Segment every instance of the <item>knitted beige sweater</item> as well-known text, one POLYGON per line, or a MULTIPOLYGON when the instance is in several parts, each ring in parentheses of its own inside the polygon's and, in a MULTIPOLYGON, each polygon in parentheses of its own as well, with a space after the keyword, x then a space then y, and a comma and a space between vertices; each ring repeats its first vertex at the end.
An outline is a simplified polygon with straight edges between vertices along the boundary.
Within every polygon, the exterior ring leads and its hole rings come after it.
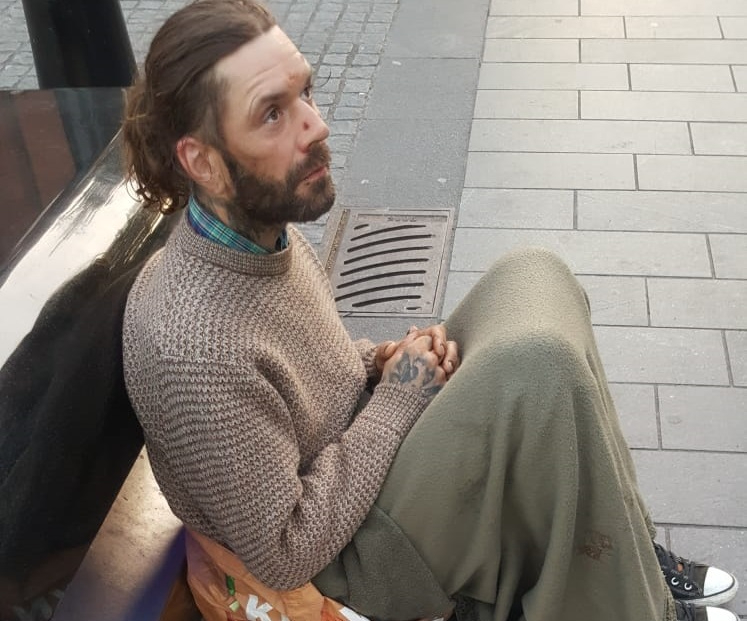
POLYGON ((352 537, 371 508, 400 443, 427 404, 421 396, 397 384, 379 383, 367 405, 354 417, 356 406, 369 378, 376 379, 371 341, 352 342, 338 317, 329 283, 312 249, 297 231, 291 228, 289 249, 265 256, 236 252, 198 236, 184 218, 163 250, 143 269, 130 293, 124 320, 124 367, 128 393, 142 425, 154 474, 174 513, 188 525, 232 549, 255 576, 272 588, 289 589, 301 585, 325 567, 352 537))

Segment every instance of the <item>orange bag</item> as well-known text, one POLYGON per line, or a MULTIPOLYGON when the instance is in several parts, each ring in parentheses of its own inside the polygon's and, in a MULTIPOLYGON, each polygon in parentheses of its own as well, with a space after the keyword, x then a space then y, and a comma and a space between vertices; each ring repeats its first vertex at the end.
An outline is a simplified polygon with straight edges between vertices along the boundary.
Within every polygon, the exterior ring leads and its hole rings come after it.
POLYGON ((237 556, 218 543, 190 529, 186 529, 186 547, 188 567, 187 580, 196 603, 205 621, 307 621, 369 621, 366 617, 321 594, 311 582, 291 591, 278 591, 268 588, 251 575, 237 556))

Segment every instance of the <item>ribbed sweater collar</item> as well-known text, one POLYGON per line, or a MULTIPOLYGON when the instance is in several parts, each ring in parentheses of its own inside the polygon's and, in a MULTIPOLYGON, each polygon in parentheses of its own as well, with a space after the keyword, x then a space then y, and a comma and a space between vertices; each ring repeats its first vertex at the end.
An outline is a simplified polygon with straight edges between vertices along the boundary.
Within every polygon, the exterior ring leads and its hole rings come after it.
POLYGON ((282 274, 288 271, 291 265, 293 248, 299 244, 296 239, 297 233, 292 227, 288 226, 288 247, 284 250, 265 255, 259 255, 238 251, 209 240, 196 233, 189 224, 187 217, 182 217, 172 237, 172 243, 176 249, 209 262, 236 272, 258 276, 273 276, 282 274))

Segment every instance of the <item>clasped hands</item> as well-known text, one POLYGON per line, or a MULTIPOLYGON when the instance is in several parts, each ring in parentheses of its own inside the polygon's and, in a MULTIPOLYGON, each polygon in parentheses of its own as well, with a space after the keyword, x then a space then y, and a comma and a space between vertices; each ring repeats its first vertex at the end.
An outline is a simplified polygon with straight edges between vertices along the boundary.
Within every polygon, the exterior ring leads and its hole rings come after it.
POLYGON ((457 343, 447 339, 445 325, 439 324, 420 329, 414 326, 409 329, 407 335, 399 341, 387 341, 377 345, 375 353, 375 362, 377 370, 381 373, 381 381, 398 383, 417 391, 429 398, 435 396, 456 371, 460 364, 460 360, 457 343))

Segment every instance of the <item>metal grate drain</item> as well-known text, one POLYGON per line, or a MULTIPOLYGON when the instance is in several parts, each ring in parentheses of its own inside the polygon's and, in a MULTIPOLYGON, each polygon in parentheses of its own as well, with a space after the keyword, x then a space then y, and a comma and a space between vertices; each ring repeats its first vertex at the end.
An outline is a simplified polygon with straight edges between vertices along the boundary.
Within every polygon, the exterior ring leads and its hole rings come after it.
POLYGON ((327 269, 333 288, 338 310, 342 312, 366 314, 397 314, 429 316, 434 314, 443 274, 444 251, 451 218, 451 211, 370 211, 345 209, 343 212, 327 265, 327 269))

